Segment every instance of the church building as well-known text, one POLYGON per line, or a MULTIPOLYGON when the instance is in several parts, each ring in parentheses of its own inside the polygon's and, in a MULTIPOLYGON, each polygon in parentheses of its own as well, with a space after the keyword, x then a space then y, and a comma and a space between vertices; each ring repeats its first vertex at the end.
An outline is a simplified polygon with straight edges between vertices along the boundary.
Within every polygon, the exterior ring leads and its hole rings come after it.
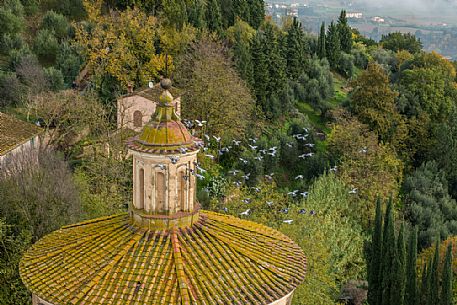
POLYGON ((91 220, 64 227, 42 238, 25 253, 20 264, 21 278, 32 294, 34 305, 96 305, 125 304, 146 305, 234 304, 243 305, 284 305, 291 304, 293 292, 304 279, 306 267, 306 259, 301 248, 285 235, 271 228, 246 220, 201 209, 196 197, 196 166, 201 140, 193 137, 181 122, 174 106, 175 102, 170 91, 171 81, 165 78, 161 83, 161 93, 155 112, 139 134, 128 141, 127 146, 133 158, 133 201, 126 213, 91 220))

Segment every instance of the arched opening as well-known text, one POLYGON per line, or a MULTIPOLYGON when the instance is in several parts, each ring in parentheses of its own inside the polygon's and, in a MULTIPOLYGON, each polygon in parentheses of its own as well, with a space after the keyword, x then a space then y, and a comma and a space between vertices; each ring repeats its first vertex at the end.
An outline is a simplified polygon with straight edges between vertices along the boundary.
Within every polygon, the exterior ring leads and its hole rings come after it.
POLYGON ((144 209, 145 194, 144 175, 144 170, 142 167, 139 172, 139 199, 137 208, 140 209, 144 209))
POLYGON ((165 174, 161 172, 158 172, 156 178, 156 211, 161 212, 165 210, 166 189, 165 176, 165 174))
POLYGON ((178 175, 177 187, 178 199, 178 209, 182 211, 186 211, 187 210, 186 203, 186 199, 187 179, 186 175, 184 171, 180 171, 178 175))
POLYGON ((141 111, 137 110, 133 113, 133 121, 134 127, 142 127, 143 124, 142 119, 143 115, 142 115, 141 111))

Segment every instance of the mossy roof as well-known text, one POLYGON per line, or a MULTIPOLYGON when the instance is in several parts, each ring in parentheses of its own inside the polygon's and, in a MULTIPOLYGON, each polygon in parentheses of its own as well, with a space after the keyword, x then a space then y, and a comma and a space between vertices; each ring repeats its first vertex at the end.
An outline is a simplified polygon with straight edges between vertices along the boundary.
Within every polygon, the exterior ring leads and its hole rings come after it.
POLYGON ((301 249, 292 241, 280 232, 256 223, 208 211, 202 211, 199 221, 191 227, 164 231, 146 231, 130 225, 128 214, 115 215, 65 227, 42 238, 26 252, 20 264, 20 273, 24 283, 34 293, 43 299, 56 305, 71 304, 240 304, 268 304, 287 295, 303 281, 306 267, 306 259, 301 249))
POLYGON ((0 155, 4 155, 9 151, 22 144, 43 131, 40 128, 33 124, 25 122, 7 114, 0 112, 0 155))
MULTIPOLYGON (((138 136, 131 138, 127 143, 127 145, 130 149, 138 151, 160 154, 164 154, 183 153, 197 150, 199 140, 191 135, 180 119, 171 103, 162 103, 162 102, 157 105, 155 112, 152 117, 150 122, 146 124, 138 136)), ((171 94, 168 98, 172 99, 171 94)))

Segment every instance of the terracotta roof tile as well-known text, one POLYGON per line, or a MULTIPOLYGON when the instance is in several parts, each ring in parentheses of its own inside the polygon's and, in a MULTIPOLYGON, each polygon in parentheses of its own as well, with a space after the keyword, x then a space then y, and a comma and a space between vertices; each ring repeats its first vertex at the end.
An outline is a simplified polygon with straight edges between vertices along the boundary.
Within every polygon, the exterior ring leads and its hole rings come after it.
POLYGON ((23 143, 42 132, 40 128, 33 124, 26 122, 22 121, 11 116, 0 112, 0 155, 6 154, 9 151, 13 149, 17 146, 23 143))
POLYGON ((248 221, 203 210, 199 222, 190 228, 174 229, 170 231, 145 231, 130 225, 128 214, 116 215, 65 227, 48 235, 36 243, 24 256, 20 265, 21 278, 30 290, 45 300, 57 305, 70 304, 237 304, 268 304, 286 295, 303 281, 307 262, 301 249, 285 235, 273 229, 248 221))

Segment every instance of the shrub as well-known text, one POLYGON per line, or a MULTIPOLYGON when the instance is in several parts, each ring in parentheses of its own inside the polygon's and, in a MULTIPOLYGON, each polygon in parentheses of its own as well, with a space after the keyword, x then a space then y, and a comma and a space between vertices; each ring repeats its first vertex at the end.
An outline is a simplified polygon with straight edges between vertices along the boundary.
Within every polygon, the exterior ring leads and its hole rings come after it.
POLYGON ((67 37, 69 33, 70 29, 70 25, 66 17, 61 14, 57 13, 53 11, 48 11, 43 17, 41 25, 41 29, 45 29, 49 31, 54 33, 55 37, 59 40, 61 40, 67 37))
POLYGON ((42 59, 47 61, 54 62, 59 48, 59 44, 53 32, 47 29, 42 29, 38 31, 38 32, 34 42, 34 49, 36 54, 42 59))

